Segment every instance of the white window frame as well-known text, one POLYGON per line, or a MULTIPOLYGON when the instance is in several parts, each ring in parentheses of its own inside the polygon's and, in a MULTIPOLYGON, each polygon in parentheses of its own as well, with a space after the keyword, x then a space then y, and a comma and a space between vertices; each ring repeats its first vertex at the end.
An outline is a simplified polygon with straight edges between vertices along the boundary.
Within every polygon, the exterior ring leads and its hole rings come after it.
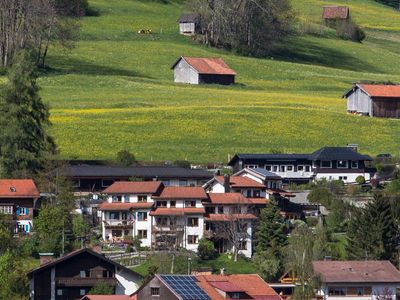
POLYGON ((304 171, 308 173, 311 172, 312 166, 310 165, 304 165, 304 171), (308 167, 308 172, 307 170, 308 167))
POLYGON ((160 287, 150 287, 150 295, 153 297, 160 297, 160 287), (153 294, 153 292, 156 288, 157 292, 157 294, 153 294))
POLYGON ((320 165, 321 168, 326 168, 327 169, 332 168, 332 161, 325 160, 321 160, 320 165), (329 162, 330 163, 329 167, 323 166, 323 162, 329 162))
POLYGON ((294 165, 287 165, 286 167, 286 171, 289 172, 294 172, 294 165), (293 170, 288 170, 289 167, 293 168, 291 169, 293 170))
POLYGON ((305 166, 303 165, 298 165, 297 167, 297 171, 300 172, 304 172, 305 170, 305 166), (299 170, 300 166, 302 169, 303 170, 299 170))
POLYGON ((80 296, 85 296, 86 294, 86 290, 84 289, 80 289, 80 296))
POLYGON ((273 165, 272 168, 273 171, 271 172, 279 172, 279 165, 273 165))
POLYGON ((148 213, 146 212, 141 211, 137 212, 137 221, 144 222, 146 222, 148 219, 148 213), (145 214, 145 219, 141 219, 139 218, 139 214, 141 215, 145 214))
POLYGON ((358 169, 359 167, 359 163, 356 159, 356 161, 351 161, 351 168, 354 169, 358 169), (353 168, 353 163, 356 163, 356 166, 354 167, 353 168))
POLYGON ((254 169, 259 167, 258 164, 249 164, 244 166, 246 167, 244 168, 254 169))
POLYGON ((199 243, 199 235, 198 235, 192 234, 194 235, 188 235, 187 241, 188 239, 188 244, 193 245, 195 245, 199 243), (188 238, 191 237, 195 237, 194 240, 194 242, 191 242, 193 241, 188 238))

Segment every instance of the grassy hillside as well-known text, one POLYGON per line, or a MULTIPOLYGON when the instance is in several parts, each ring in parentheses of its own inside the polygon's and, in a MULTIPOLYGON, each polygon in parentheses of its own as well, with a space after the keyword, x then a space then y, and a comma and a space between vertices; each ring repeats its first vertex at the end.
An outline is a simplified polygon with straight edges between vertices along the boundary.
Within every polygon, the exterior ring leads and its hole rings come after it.
MULTIPOLYGON (((43 98, 50 103, 53 126, 52 131, 60 148, 62 156, 70 158, 111 158, 119 149, 129 149, 141 160, 163 160, 186 159, 197 162, 224 161, 235 152, 264 152, 274 149, 291 152, 312 151, 323 145, 343 145, 347 143, 359 143, 362 151, 372 154, 387 152, 398 154, 400 143, 400 121, 347 115, 345 102, 340 95, 357 80, 388 80, 400 82, 400 14, 371 0, 353 0, 350 4, 352 17, 367 30, 367 40, 361 44, 337 39, 332 34, 324 36, 307 34, 289 39, 274 56, 264 59, 247 58, 197 44, 190 39, 179 35, 176 21, 184 8, 179 4, 163 4, 142 0, 91 0, 89 5, 99 10, 100 16, 83 18, 81 37, 75 49, 68 53, 53 48, 47 62, 54 69, 40 77, 43 98), (237 85, 230 87, 208 86, 192 86, 172 83, 173 75, 170 67, 180 55, 195 56, 222 56, 230 66, 238 72, 237 85), (143 28, 153 29, 154 35, 141 35, 136 32, 143 28)), ((349 1, 295 0, 293 4, 301 22, 319 24, 322 6, 330 4, 349 4, 349 1)))

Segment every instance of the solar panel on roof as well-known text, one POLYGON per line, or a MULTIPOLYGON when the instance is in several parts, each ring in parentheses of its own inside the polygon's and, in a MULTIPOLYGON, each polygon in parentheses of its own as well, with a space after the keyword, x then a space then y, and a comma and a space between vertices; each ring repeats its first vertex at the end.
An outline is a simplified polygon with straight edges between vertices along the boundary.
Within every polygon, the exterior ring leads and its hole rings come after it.
POLYGON ((191 276, 167 275, 160 275, 161 278, 184 300, 212 300, 197 284, 197 280, 195 276, 191 276))

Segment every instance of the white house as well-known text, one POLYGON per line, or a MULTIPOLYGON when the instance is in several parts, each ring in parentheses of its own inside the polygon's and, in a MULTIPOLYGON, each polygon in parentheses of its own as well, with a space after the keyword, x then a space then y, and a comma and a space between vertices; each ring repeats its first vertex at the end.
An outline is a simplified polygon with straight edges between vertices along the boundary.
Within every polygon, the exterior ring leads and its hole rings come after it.
POLYGON ((192 14, 182 14, 178 21, 180 34, 185 35, 194 35, 198 26, 199 20, 198 22, 198 17, 197 15, 192 13, 192 14))
POLYGON ((400 298, 400 272, 388 261, 315 261, 312 263, 315 276, 319 277, 320 285, 317 291, 317 299, 323 300, 327 300, 331 299, 336 300, 367 300, 390 299, 395 300, 400 298))

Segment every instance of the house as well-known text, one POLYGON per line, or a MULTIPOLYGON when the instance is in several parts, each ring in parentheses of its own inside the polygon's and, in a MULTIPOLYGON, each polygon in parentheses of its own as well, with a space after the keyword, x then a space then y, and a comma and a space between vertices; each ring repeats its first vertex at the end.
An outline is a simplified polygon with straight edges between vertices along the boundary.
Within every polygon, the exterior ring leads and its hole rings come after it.
POLYGON ((113 183, 117 181, 127 181, 133 178, 139 179, 143 181, 153 181, 155 180, 162 181, 165 186, 200 186, 213 177, 213 173, 202 169, 188 169, 180 167, 168 166, 133 166, 127 167, 113 166, 109 166, 97 164, 85 164, 68 165, 61 169, 61 173, 69 179, 73 184, 74 192, 79 195, 87 195, 91 193, 97 193, 108 187, 113 183))
POLYGON ((25 234, 31 232, 33 225, 33 220, 35 213, 36 202, 40 195, 38 190, 33 180, 31 179, 0 179, 0 213, 4 214, 9 216, 12 223, 13 232, 17 234, 25 234))
POLYGON ((190 275, 159 275, 157 274, 144 284, 135 294, 138 300, 149 300, 153 299, 174 300, 182 300, 186 299, 199 300, 213 300, 236 299, 255 299, 281 300, 281 298, 259 275, 253 274, 217 275, 200 275, 196 276, 190 275))
POLYGON ((180 187, 164 186, 163 182, 154 181, 150 182, 116 182, 103 192, 108 195, 108 201, 101 204, 103 240, 111 242, 123 240, 124 236, 137 236, 142 240, 142 245, 156 249, 163 249, 167 247, 184 247, 189 250, 197 251, 198 241, 203 237, 204 227, 203 217, 205 212, 202 201, 208 198, 202 187, 180 187))
POLYGON ((374 117, 393 118, 400 118, 400 85, 366 84, 354 84, 352 88, 342 96, 347 99, 347 111, 351 113, 374 117))
POLYGON ((189 13, 190 14, 185 14, 181 15, 178 21, 180 34, 185 35, 194 35, 199 24, 199 19, 197 14, 189 13))
POLYGON ((319 278, 320 285, 317 291, 317 299, 325 300, 332 299, 338 300, 353 299, 369 299, 373 300, 382 299, 390 299, 395 300, 400 298, 400 272, 388 261, 314 261, 312 264, 315 276, 319 278))
POLYGON ((372 160, 370 156, 361 154, 349 147, 324 147, 310 154, 237 154, 229 161, 228 165, 232 167, 234 172, 238 172, 244 168, 255 169, 264 169, 281 177, 284 184, 296 183, 301 184, 308 183, 315 180, 320 180, 324 178, 327 180, 341 180, 347 183, 351 183, 355 182, 358 176, 363 176, 366 180, 370 180, 374 173, 373 169, 368 167, 372 160))
POLYGON ((171 68, 174 70, 174 82, 180 83, 199 84, 216 84, 229 85, 235 83, 236 72, 231 69, 221 58, 209 58, 187 57, 181 56, 174 64, 171 68))
POLYGON ((324 6, 323 8, 322 19, 327 23, 341 21, 345 21, 349 20, 350 16, 349 7, 345 6, 324 6))
POLYGON ((80 299, 90 291, 97 283, 104 282, 114 288, 115 294, 125 295, 129 295, 133 293, 137 290, 142 279, 140 275, 92 250, 85 248, 70 253, 60 258, 44 262, 38 268, 34 269, 27 274, 30 281, 30 299, 35 300, 63 300, 80 299))

